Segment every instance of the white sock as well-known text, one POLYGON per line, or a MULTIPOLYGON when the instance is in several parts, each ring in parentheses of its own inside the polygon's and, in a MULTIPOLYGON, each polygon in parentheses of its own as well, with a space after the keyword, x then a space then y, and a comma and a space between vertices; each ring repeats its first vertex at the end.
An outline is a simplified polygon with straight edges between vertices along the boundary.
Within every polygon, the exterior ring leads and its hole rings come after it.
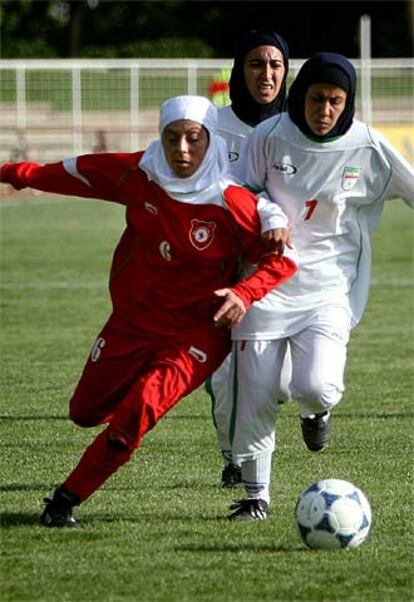
POLYGON ((259 498, 265 500, 269 505, 270 501, 270 487, 271 469, 272 453, 270 452, 254 460, 250 460, 242 462, 242 478, 244 482, 247 497, 252 498, 259 498))

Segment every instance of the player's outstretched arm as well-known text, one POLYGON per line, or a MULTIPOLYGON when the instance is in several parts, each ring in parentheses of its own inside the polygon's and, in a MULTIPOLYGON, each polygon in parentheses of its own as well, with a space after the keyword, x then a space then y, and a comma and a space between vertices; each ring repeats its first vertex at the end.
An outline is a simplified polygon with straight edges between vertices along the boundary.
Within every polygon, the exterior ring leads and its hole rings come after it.
POLYGON ((118 155, 109 154, 86 155, 48 164, 41 164, 33 162, 4 163, 0 169, 0 182, 9 184, 18 190, 28 187, 46 192, 89 198, 103 199, 122 203, 126 202, 123 196, 122 187, 118 184, 123 173, 128 170, 129 164, 135 158, 131 155, 118 155))
POLYGON ((46 192, 51 192, 63 194, 79 194, 79 185, 71 179, 65 171, 62 162, 53 163, 45 165, 33 162, 19 162, 15 163, 5 163, 0 166, 0 182, 10 185, 17 190, 20 190, 28 187, 46 192))

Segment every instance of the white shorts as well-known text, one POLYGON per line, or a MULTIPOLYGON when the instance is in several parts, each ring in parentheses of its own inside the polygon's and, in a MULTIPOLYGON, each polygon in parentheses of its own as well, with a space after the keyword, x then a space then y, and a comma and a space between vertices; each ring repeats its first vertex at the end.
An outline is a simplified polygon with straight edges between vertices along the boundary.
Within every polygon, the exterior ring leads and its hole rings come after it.
POLYGON ((289 338, 264 341, 234 341, 232 355, 220 369, 221 373, 213 375, 212 388, 217 400, 220 395, 220 403, 216 405, 215 414, 219 443, 223 451, 229 448, 235 462, 252 459, 275 449, 275 421, 278 408, 277 402, 281 385, 281 371, 288 344, 290 349, 291 371, 290 389, 292 397, 298 401, 300 415, 304 417, 333 408, 341 399, 344 389, 343 381, 350 330, 350 318, 348 310, 340 306, 322 307, 312 314, 312 320, 299 332, 289 338))
MULTIPOLYGON (((229 426, 230 418, 230 413, 228 409, 229 403, 229 395, 231 396, 229 389, 230 378, 231 354, 229 354, 218 370, 209 379, 208 391, 212 399, 212 412, 218 440, 219 447, 225 457, 230 460, 231 456, 230 430, 229 426)), ((291 384, 292 368, 290 349, 288 344, 286 349, 286 353, 283 361, 278 392, 276 394, 277 403, 285 403, 293 400, 290 388, 291 384)))

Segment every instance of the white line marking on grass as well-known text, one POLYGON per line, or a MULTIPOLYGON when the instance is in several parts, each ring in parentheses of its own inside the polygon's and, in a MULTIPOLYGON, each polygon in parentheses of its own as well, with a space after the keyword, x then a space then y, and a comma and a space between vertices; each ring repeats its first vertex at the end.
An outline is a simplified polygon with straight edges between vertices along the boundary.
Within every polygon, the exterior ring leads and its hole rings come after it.
POLYGON ((81 289, 102 289, 108 287, 106 282, 90 282, 39 282, 17 283, 0 283, 0 290, 37 290, 60 289, 74 290, 81 289))
POLYGON ((380 286, 390 288, 396 288, 400 287, 403 288, 407 288, 414 287, 414 280, 408 278, 388 277, 378 278, 373 278, 371 281, 371 286, 380 286))
MULTIPOLYGON (((3 198, 0 195, 0 208, 11 208, 9 207, 18 208, 45 205, 56 205, 60 203, 70 204, 73 201, 86 200, 80 197, 69 195, 50 195, 46 193, 36 193, 36 191, 29 195, 19 195, 3 198)), ((88 199, 88 201, 96 202, 100 202, 99 199, 88 199)))
MULTIPOLYGON (((0 289, 7 290, 41 289, 50 289, 54 288, 59 289, 83 289, 106 288, 108 284, 104 281, 66 282, 53 281, 49 282, 42 281, 44 282, 35 282, 13 283, 8 282, 0 283, 0 289)), ((414 287, 414 280, 403 278, 382 278, 377 279, 373 279, 371 283, 372 286, 386 286, 389 288, 409 288, 414 287)))
POLYGON ((29 202, 27 201, 4 201, 0 202, 0 209, 17 208, 36 206, 49 206, 55 204, 55 201, 48 200, 44 200, 38 199, 40 200, 34 200, 29 202))

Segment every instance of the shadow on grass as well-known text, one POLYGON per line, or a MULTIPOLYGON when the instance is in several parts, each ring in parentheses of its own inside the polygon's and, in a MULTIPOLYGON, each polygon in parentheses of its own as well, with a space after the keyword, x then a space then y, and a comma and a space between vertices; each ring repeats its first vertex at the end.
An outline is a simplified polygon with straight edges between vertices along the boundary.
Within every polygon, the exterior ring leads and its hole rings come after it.
POLYGON ((2 528, 24 526, 30 526, 39 525, 39 514, 35 514, 27 513, 19 512, 21 513, 15 512, 17 513, 2 513, 0 519, 0 524, 2 528))
MULTIPOLYGON (((0 420, 12 420, 29 421, 38 420, 69 420, 69 416, 67 414, 59 415, 18 415, 4 414, 0 416, 0 420)), ((175 415, 167 415, 162 419, 167 420, 187 420, 191 421, 196 420, 208 420, 210 416, 197 414, 175 415)))
POLYGON ((402 412, 363 412, 354 412, 356 413, 348 412, 344 412, 340 411, 342 412, 334 416, 339 419, 371 419, 380 420, 394 418, 403 419, 410 418, 414 418, 414 412, 410 411, 402 412))
POLYGON ((155 486, 156 489, 163 490, 161 489, 170 490, 179 490, 188 489, 196 491, 209 491, 214 492, 219 490, 217 483, 204 483, 199 480, 192 480, 194 481, 189 481, 173 483, 170 485, 163 484, 159 486, 155 486))
POLYGON ((24 483, 14 484, 0 485, 0 492, 24 491, 44 491, 48 492, 50 490, 55 486, 48 483, 34 483, 30 484, 24 483))
POLYGON ((0 420, 19 420, 23 421, 28 420, 26 421, 41 420, 69 420, 68 415, 60 415, 59 416, 55 415, 0 415, 0 420))
POLYGON ((211 419, 209 415, 205 414, 176 414, 172 413, 174 414, 166 414, 163 418, 164 421, 166 419, 171 420, 207 420, 211 419))
POLYGON ((204 545, 189 545, 175 546, 174 550, 178 552, 209 553, 215 553, 220 552, 240 554, 240 552, 275 553, 275 552, 284 553, 295 553, 299 552, 310 553, 307 549, 300 545, 291 546, 287 547, 287 546, 264 544, 258 545, 250 544, 241 544, 236 543, 232 544, 204 545))
MULTIPOLYGON (((333 412, 333 416, 335 420, 350 419, 366 419, 381 420, 393 418, 404 419, 410 419, 414 417, 414 411, 396 412, 345 412, 341 411, 337 413, 333 412)), ((283 415, 283 420, 292 420, 297 421, 299 417, 295 414, 289 414, 287 415, 283 415)))
MULTIPOLYGON (((157 515, 146 513, 139 515, 126 515, 121 513, 116 515, 102 514, 89 514, 83 518, 80 511, 78 516, 75 510, 75 515, 79 520, 79 526, 85 528, 89 527, 93 528, 100 524, 113 524, 119 527, 125 523, 136 525, 145 524, 154 519, 167 522, 175 521, 183 523, 188 523, 212 521, 217 522, 217 520, 223 519, 223 517, 199 517, 178 515, 174 515, 166 513, 157 515)), ((5 512, 0 515, 0 524, 1 528, 11 528, 15 527, 40 525, 40 516, 41 510, 37 514, 21 512, 5 512)))

